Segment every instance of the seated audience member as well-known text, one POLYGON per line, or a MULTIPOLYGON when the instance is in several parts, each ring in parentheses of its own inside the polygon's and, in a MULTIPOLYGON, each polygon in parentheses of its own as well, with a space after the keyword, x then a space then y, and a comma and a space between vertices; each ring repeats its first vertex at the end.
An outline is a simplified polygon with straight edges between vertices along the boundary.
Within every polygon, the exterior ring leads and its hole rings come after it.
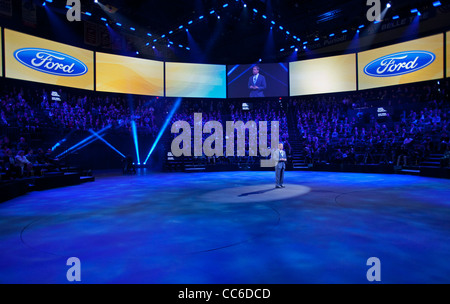
POLYGON ((21 176, 29 176, 31 175, 32 167, 32 163, 25 157, 24 152, 23 150, 19 150, 15 158, 16 163, 19 168, 20 166, 21 176))
POLYGON ((28 145, 26 142, 25 138, 24 137, 20 137, 19 142, 17 145, 17 151, 28 151, 29 146, 28 145))
POLYGON ((6 174, 6 178, 9 179, 20 177, 21 169, 17 164, 15 158, 12 153, 12 149, 7 149, 5 154, 6 154, 3 158, 3 165, 4 171, 6 174))

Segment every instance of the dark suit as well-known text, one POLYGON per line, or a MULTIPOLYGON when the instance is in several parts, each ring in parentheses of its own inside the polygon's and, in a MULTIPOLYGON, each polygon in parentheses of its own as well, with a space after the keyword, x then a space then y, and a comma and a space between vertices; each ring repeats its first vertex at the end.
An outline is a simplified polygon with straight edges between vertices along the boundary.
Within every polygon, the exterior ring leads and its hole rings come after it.
POLYGON ((266 82, 265 77, 260 74, 258 74, 258 76, 256 80, 256 82, 254 82, 254 75, 250 77, 248 83, 248 87, 251 91, 250 92, 250 97, 264 97, 264 91, 266 88, 266 82), (257 86, 258 88, 259 89, 255 89, 249 88, 252 86, 257 86))
POLYGON ((277 149, 272 153, 272 158, 275 164, 276 180, 276 186, 278 187, 283 185, 284 181, 284 173, 286 169, 286 162, 284 161, 279 161, 280 157, 281 158, 287 159, 287 155, 285 150, 281 150, 277 149))

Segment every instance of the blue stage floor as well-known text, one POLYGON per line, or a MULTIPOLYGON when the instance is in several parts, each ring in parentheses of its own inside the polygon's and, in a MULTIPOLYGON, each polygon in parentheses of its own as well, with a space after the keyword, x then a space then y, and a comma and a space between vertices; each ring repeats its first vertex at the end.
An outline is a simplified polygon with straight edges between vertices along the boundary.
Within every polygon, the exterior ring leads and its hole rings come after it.
POLYGON ((365 275, 370 267, 365 264, 370 257, 377 257, 381 263, 381 283, 450 283, 450 180, 401 175, 301 172, 286 172, 286 189, 274 189, 274 172, 172 173, 150 173, 133 176, 97 176, 95 182, 40 192, 33 192, 0 205, 0 283, 68 283, 66 273, 70 267, 65 264, 70 257, 77 257, 81 262, 81 283, 356 283, 369 283, 365 275))

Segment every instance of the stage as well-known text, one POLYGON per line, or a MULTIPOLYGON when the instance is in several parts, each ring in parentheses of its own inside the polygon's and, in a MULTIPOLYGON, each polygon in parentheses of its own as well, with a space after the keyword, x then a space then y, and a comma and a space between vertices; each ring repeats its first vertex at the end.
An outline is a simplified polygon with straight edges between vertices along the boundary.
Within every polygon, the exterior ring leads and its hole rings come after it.
POLYGON ((275 172, 163 173, 140 171, 138 175, 127 176, 112 173, 96 175, 96 182, 30 193, 0 204, 0 283, 67 283, 68 259, 75 256, 81 263, 81 283, 243 283, 260 284, 283 283, 367 283, 368 259, 374 256, 380 260, 381 283, 450 283, 450 189, 448 180, 406 175, 317 172, 286 172, 286 188, 274 189, 275 172))

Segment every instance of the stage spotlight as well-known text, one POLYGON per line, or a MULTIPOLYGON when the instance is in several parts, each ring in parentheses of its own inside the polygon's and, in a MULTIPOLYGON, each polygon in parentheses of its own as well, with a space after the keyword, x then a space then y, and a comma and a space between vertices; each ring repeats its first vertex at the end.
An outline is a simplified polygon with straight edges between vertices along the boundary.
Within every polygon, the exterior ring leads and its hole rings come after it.
MULTIPOLYGON (((70 152, 75 152, 83 148, 93 142, 97 140, 94 135, 91 135, 68 149, 62 153, 57 156, 56 158, 60 158, 70 152)), ((108 125, 97 133, 98 136, 100 136, 100 134, 111 128, 111 125, 108 125)))
POLYGON ((399 16, 397 15, 395 16, 393 16, 392 19, 394 20, 399 19, 399 16))
POLYGON ((148 155, 143 164, 146 165, 148 160, 149 159, 160 140, 163 135, 173 116, 180 105, 182 99, 180 98, 178 98, 175 103, 171 111, 167 117, 157 137, 148 154, 148 155))
POLYGON ((88 131, 93 134, 96 137, 103 142, 112 149, 124 158, 126 158, 124 154, 123 154, 118 150, 114 147, 108 142, 104 139, 91 129, 88 131))
POLYGON ((441 2, 439 1, 435 1, 434 3, 433 1, 433 6, 436 7, 441 6, 441 2))
POLYGON ((64 138, 64 139, 54 145, 51 149, 53 152, 57 147, 61 146, 62 143, 66 142, 66 138, 64 138))
POLYGON ((386 6, 387 8, 391 8, 392 4, 391 6, 391 2, 388 2, 386 6))

